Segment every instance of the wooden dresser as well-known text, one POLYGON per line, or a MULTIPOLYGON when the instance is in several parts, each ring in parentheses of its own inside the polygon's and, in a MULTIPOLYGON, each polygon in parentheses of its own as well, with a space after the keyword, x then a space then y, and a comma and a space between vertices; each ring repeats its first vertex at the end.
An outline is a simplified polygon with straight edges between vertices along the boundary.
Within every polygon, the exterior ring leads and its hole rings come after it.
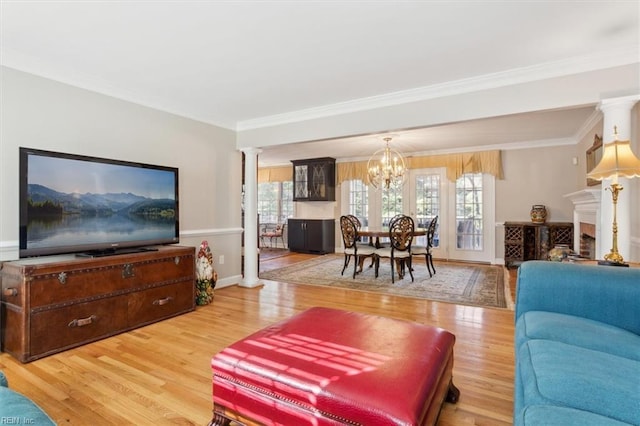
POLYGON ((163 246, 154 251, 95 258, 79 258, 72 256, 57 256, 25 259, 4 263, 2 267, 2 301, 0 313, 2 317, 2 350, 11 354, 22 362, 26 362, 190 311, 195 310, 195 251, 194 247, 163 246))
POLYGON ((521 222, 505 222, 505 265, 510 266, 521 263, 528 260, 546 260, 548 256, 548 251, 558 245, 566 245, 573 250, 573 223, 567 222, 549 222, 543 223, 521 222))

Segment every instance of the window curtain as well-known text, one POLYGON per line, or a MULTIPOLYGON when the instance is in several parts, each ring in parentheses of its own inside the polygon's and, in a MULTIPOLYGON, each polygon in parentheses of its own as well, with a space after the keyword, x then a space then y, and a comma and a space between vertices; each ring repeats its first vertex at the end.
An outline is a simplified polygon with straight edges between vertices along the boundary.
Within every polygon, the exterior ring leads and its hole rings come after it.
POLYGON ((293 181, 293 170, 292 166, 281 166, 277 167, 258 168, 258 175, 257 179, 259 184, 260 183, 278 182, 293 181))
MULTIPOLYGON (((503 179, 503 170, 500 150, 488 151, 412 157, 407 158, 407 165, 408 169, 436 168, 445 167, 447 176, 450 181, 455 181, 465 173, 488 173, 499 179, 503 179)), ((341 184, 343 181, 357 179, 367 182, 367 161, 360 161, 356 162, 337 162, 337 184, 341 184)), ((258 169, 258 183, 291 181, 293 177, 292 166, 262 168, 258 169)))
POLYGON ((503 179, 503 171, 501 157, 501 151, 495 150, 493 151, 488 151, 468 153, 450 154, 432 156, 410 157, 408 160, 409 163, 408 168, 412 169, 446 167, 447 179, 455 182, 458 178, 467 173, 485 173, 490 174, 499 179, 503 179))

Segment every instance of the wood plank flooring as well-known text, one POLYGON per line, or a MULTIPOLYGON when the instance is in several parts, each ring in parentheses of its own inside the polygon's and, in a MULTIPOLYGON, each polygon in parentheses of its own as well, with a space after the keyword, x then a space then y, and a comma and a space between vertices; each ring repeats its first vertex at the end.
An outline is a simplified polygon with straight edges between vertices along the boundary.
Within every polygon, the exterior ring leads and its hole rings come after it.
MULTIPOLYGON (((456 334, 454 382, 461 391, 460 401, 455 405, 445 404, 438 423, 442 426, 479 425, 510 425, 512 421, 514 360, 513 349, 513 312, 508 310, 487 309, 353 291, 266 281, 263 287, 248 289, 234 286, 216 290, 213 303, 184 315, 26 364, 21 364, 7 354, 0 354, 0 367, 8 377, 11 388, 29 396, 60 425, 148 425, 204 425, 211 419, 211 356, 226 346, 265 326, 313 306, 323 306, 387 316, 442 327, 456 334)), ((262 262, 261 270, 270 269, 308 258, 297 254, 262 262)), ((515 291, 515 276, 510 276, 511 290, 515 291)))

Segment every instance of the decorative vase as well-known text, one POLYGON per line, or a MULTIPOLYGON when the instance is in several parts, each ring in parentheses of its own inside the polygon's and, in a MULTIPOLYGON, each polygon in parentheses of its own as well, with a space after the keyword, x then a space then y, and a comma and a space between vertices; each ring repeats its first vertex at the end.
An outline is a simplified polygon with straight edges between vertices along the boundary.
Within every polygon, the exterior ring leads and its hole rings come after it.
POLYGON ((556 245, 553 249, 549 250, 548 255, 548 260, 552 261, 561 262, 567 258, 572 252, 568 245, 556 245))
POLYGON ((544 205, 533 205, 531 211, 531 221, 534 223, 544 223, 546 220, 547 213, 546 208, 544 205))

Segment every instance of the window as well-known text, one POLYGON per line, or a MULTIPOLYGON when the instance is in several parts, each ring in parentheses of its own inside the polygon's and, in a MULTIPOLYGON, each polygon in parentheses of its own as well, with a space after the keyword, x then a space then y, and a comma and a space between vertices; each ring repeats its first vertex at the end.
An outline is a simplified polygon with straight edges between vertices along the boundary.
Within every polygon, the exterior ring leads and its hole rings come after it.
POLYGON ((466 174, 460 177, 456 182, 456 243, 458 249, 473 250, 483 250, 483 197, 482 174, 479 173, 475 174, 466 174))
POLYGON ((293 216, 293 205, 292 180, 285 182, 280 182, 258 183, 258 212, 261 223, 284 223, 289 217, 293 216))
POLYGON ((293 208, 293 182, 291 181, 281 182, 281 206, 280 217, 283 224, 288 217, 293 217, 294 213, 293 208))
POLYGON ((363 181, 358 179, 359 180, 352 180, 348 181, 349 199, 348 212, 358 218, 363 226, 368 226, 368 187, 363 181))
MULTIPOLYGON (((419 175, 415 177, 416 223, 417 228, 427 228, 432 220, 435 216, 440 216, 440 174, 429 174, 427 175, 419 175)), ((433 239, 433 247, 439 247, 439 237, 438 226, 433 239)), ((426 244, 426 237, 418 237, 418 244, 426 244)))

